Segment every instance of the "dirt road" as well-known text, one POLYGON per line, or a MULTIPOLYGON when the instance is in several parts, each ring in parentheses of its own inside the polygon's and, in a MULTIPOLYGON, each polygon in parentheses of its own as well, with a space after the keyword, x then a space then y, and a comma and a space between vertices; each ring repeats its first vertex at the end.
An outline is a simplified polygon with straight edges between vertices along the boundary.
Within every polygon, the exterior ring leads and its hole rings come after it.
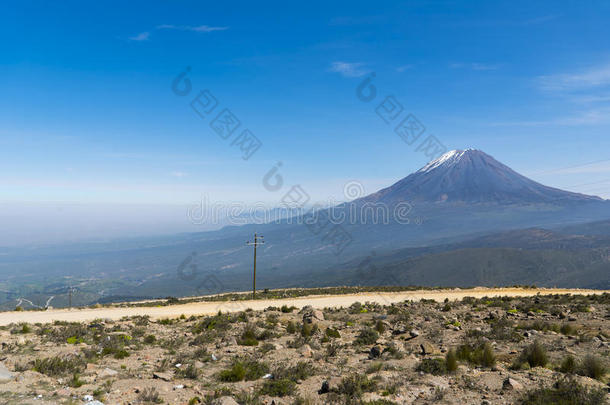
POLYGON ((461 299, 467 296, 476 298, 498 296, 531 296, 539 293, 544 295, 553 294, 600 294, 610 291, 570 289, 530 289, 508 288, 476 288, 471 289, 423 290, 389 293, 378 293, 372 292, 341 295, 321 295, 282 299, 234 301, 224 302, 199 302, 177 305, 153 307, 133 307, 123 308, 115 307, 70 309, 53 309, 45 311, 0 312, 0 326, 21 322, 32 323, 43 323, 57 321, 63 321, 84 322, 96 319, 109 319, 116 320, 126 316, 147 315, 153 319, 177 317, 183 314, 187 316, 194 315, 208 315, 215 314, 220 310, 224 312, 237 312, 250 308, 254 310, 261 310, 270 306, 279 307, 283 305, 299 307, 310 305, 316 308, 333 307, 346 307, 356 302, 375 302, 386 305, 407 300, 413 301, 423 299, 431 299, 439 302, 447 299, 452 300, 461 299))

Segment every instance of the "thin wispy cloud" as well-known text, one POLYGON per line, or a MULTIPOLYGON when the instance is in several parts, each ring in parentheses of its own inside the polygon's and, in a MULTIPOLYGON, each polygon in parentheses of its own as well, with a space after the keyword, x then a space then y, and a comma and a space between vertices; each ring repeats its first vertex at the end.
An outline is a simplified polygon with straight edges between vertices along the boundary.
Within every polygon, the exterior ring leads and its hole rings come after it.
POLYGON ((145 41, 149 39, 150 35, 150 33, 148 32, 143 32, 129 38, 130 40, 135 41, 145 41))
POLYGON ((365 69, 363 63, 350 63, 346 62, 336 61, 331 64, 330 71, 338 73, 346 77, 359 77, 363 76, 369 72, 369 71, 365 69))
POLYGON ((164 24, 156 27, 157 29, 164 30, 162 29, 173 30, 187 31, 198 32, 205 32, 224 31, 230 28, 226 26, 216 26, 202 25, 196 26, 182 25, 178 25, 164 24))
POLYGON ((477 71, 483 71, 496 70, 501 66, 498 64, 494 64, 474 63, 453 63, 448 66, 453 69, 469 69, 477 71))
POLYGON ((171 172, 171 174, 173 177, 182 178, 188 176, 188 173, 179 171, 175 171, 171 172))
POLYGON ((610 86, 610 63, 606 64, 578 72, 539 76, 538 82, 541 89, 549 91, 573 91, 596 88, 610 86))
POLYGON ((397 72, 401 73, 414 67, 414 65, 412 64, 407 64, 397 67, 396 70, 397 72))

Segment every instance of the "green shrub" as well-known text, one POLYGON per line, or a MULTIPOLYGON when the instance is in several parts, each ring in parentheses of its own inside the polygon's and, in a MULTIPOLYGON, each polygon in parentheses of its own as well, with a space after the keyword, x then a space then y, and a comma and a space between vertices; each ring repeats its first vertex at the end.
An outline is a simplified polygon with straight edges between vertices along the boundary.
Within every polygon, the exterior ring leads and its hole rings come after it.
POLYGON ((446 364, 444 359, 440 358, 428 358, 422 360, 417 367, 416 370, 422 372, 434 375, 441 375, 447 373, 447 369, 446 364))
POLYGON ((528 363, 530 367, 544 367, 548 362, 548 358, 546 350, 542 344, 537 340, 534 343, 524 349, 524 350, 519 358, 520 363, 528 363))
POLYGON ((601 380, 605 375, 607 371, 606 367, 601 360, 593 355, 589 354, 583 359, 581 367, 578 370, 578 374, 589 377, 594 379, 601 380))
POLYGON ((313 332, 314 326, 311 324, 307 323, 303 323, 301 327, 301 336, 307 338, 311 336, 313 332))
POLYGON ((85 361, 79 358, 70 358, 50 357, 52 358, 36 359, 34 362, 34 370, 45 375, 52 376, 64 375, 70 373, 79 373, 83 371, 85 367, 85 361))
POLYGON ((330 327, 328 327, 325 331, 325 335, 329 337, 330 338, 340 338, 341 336, 338 330, 330 327))
POLYGON ((266 380, 261 388, 259 392, 262 395, 267 395, 277 397, 282 397, 294 394, 296 384, 293 380, 289 379, 275 379, 271 380, 266 380))
POLYGON ((375 327, 375 329, 379 334, 383 334, 385 332, 386 328, 386 327, 383 321, 381 320, 377 320, 375 327))
POLYGON ((373 362, 368 366, 366 370, 365 369, 366 374, 370 374, 379 372, 383 367, 383 363, 381 362, 373 362))
POLYGON ((152 403, 154 404, 163 402, 158 392, 155 388, 151 387, 148 388, 144 388, 140 393, 138 396, 138 402, 141 403, 152 403))
POLYGON ((273 373, 272 373, 275 379, 290 379, 296 382, 300 380, 304 380, 316 374, 316 370, 312 364, 304 361, 300 361, 293 366, 287 367, 283 365, 274 369, 273 373))
POLYGON ((457 357, 456 353, 454 349, 450 349, 446 354, 445 359, 446 370, 449 372, 453 372, 457 370, 458 366, 457 357))
POLYGON ((269 372, 269 367, 264 363, 251 359, 235 360, 230 369, 221 371, 218 376, 221 381, 228 382, 235 382, 244 380, 249 381, 258 379, 269 372))
POLYGON ((71 380, 68 383, 70 387, 76 388, 80 387, 86 383, 80 379, 80 375, 78 373, 74 373, 72 376, 71 380))
POLYGON ((151 344, 155 343, 156 339, 157 338, 153 335, 147 335, 143 340, 145 344, 151 344))
POLYGON ((255 346, 259 343, 257 339, 256 333, 256 329, 254 325, 247 325, 240 337, 241 338, 237 341, 239 345, 248 346, 255 346))
POLYGON ((576 372, 576 362, 575 358, 571 355, 568 355, 563 359, 560 367, 560 371, 564 373, 573 374, 576 372))
POLYGON ((458 347, 456 354, 457 359, 484 367, 491 367, 495 366, 496 358, 491 345, 487 342, 474 347, 468 344, 465 344, 458 347))
POLYGON ((360 398, 364 392, 372 392, 377 389, 377 385, 374 381, 370 380, 364 375, 357 374, 343 378, 337 389, 337 392, 344 395, 349 398, 360 398))
POLYGON ((287 333, 292 334, 296 333, 297 329, 296 325, 294 321, 289 321, 286 326, 286 329, 287 333))
POLYGON ((235 362, 230 369, 221 371, 219 374, 219 380, 225 382, 236 382, 244 380, 246 371, 244 364, 240 362, 235 362))
POLYGON ((571 325, 566 323, 561 326, 560 331, 563 335, 576 335, 578 331, 577 330, 574 326, 571 325))
POLYGON ((288 307, 287 305, 283 305, 280 310, 281 310, 282 313, 289 313, 293 312, 294 308, 295 309, 297 308, 293 306, 288 307))
POLYGON ((359 335, 356 339, 354 343, 358 345, 368 345, 376 343, 376 342, 379 337, 379 335, 377 331, 370 328, 366 328, 361 330, 359 335))
POLYGON ((588 389, 577 382, 572 380, 562 380, 557 382, 551 388, 543 387, 527 392, 522 401, 522 405, 602 405, 607 404, 606 393, 601 389, 588 389))
POLYGON ((199 376, 199 370, 193 365, 195 364, 190 364, 186 367, 183 367, 179 369, 176 373, 177 376, 183 378, 193 379, 197 379, 199 376))

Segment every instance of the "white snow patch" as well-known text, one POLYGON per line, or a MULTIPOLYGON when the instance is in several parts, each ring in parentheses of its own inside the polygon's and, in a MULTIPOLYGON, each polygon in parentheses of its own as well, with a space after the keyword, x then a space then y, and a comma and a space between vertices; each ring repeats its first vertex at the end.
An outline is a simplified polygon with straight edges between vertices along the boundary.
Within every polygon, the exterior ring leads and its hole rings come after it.
POLYGON ((449 165, 454 164, 460 161, 460 159, 464 156, 466 152, 473 150, 471 149, 464 150, 452 150, 444 154, 435 160, 431 161, 417 172, 423 173, 428 172, 442 165, 449 165))

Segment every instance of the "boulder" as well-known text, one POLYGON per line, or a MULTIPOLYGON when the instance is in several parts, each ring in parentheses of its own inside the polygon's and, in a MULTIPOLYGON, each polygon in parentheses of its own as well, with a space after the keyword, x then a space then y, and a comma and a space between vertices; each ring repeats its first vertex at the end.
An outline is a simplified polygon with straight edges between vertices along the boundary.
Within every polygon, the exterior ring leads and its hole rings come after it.
POLYGON ((15 377, 14 373, 10 372, 4 365, 4 364, 0 362, 0 382, 6 382, 14 379, 15 377))
POLYGON ((312 357, 314 352, 308 344, 304 344, 300 351, 301 355, 302 355, 307 358, 311 358, 312 357))
POLYGON ((117 375, 118 373, 118 371, 108 368, 106 368, 98 372, 98 377, 103 378, 112 377, 117 375))
POLYGON ((504 390, 521 390, 523 387, 523 385, 517 381, 509 377, 504 380, 502 388, 504 390))
POLYGON ((428 355, 436 353, 436 350, 434 346, 430 343, 426 341, 420 344, 421 354, 424 355, 428 355))
POLYGON ((320 310, 315 310, 312 308, 305 311, 303 311, 303 322, 306 323, 312 323, 325 320, 323 312, 320 310))
POLYGON ((382 353, 383 349, 378 345, 376 345, 372 347, 369 352, 369 359, 375 359, 380 357, 382 353))
POLYGON ((161 380, 169 382, 170 381, 173 379, 173 374, 169 372, 154 372, 153 375, 153 379, 161 379, 161 380))
POLYGON ((213 405, 239 405, 239 404, 236 400, 231 397, 227 396, 225 396, 217 399, 212 402, 213 405))

